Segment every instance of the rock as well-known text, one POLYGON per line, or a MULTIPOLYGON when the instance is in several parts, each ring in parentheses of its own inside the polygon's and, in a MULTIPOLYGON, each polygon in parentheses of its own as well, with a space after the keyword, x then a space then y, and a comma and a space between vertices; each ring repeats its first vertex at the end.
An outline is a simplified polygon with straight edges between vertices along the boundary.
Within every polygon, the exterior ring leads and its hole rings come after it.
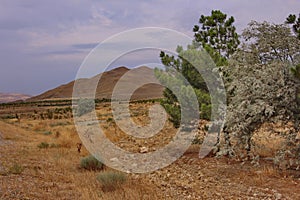
POLYGON ((146 153, 150 150, 146 147, 141 147, 140 149, 140 153, 146 153))
POLYGON ((110 161, 113 162, 119 162, 119 159, 115 157, 116 158, 111 158, 110 161))
POLYGON ((300 140, 300 132, 298 132, 295 139, 298 140, 300 140))
POLYGON ((280 200, 282 198, 282 194, 278 193, 275 193, 275 198, 276 200, 280 200))
POLYGON ((166 187, 167 186, 167 182, 163 181, 161 182, 161 186, 166 187))

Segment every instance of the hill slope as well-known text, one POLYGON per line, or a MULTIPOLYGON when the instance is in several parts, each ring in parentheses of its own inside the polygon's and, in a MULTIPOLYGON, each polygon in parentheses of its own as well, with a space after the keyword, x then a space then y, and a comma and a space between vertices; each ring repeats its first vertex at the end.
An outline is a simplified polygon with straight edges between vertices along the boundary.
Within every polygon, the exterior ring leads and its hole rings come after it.
MULTIPOLYGON (((129 69, 125 67, 119 67, 106 72, 102 73, 91 78, 79 79, 81 91, 79 92, 85 92, 90 86, 93 81, 97 80, 101 77, 100 81, 98 83, 96 94, 96 98, 101 99, 103 98, 110 99, 115 86, 118 81, 122 78, 122 84, 129 87, 134 85, 138 79, 148 80, 152 80, 154 77, 153 69, 146 67, 141 67, 133 69, 129 69), (125 74, 127 76, 121 77, 125 74)), ((74 82, 73 80, 72 82, 65 84, 34 97, 31 98, 27 101, 35 101, 49 99, 69 99, 72 97, 74 82)), ((143 85, 134 92, 131 99, 135 100, 159 98, 163 96, 164 87, 157 84, 151 83, 149 84, 143 85)))

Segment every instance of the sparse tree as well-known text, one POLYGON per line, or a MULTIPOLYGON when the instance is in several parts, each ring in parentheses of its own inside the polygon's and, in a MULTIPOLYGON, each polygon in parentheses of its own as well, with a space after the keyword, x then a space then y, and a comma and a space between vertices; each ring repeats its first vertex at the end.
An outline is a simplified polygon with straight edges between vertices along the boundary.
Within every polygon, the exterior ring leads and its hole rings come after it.
MULTIPOLYGON (((190 102, 191 94, 192 90, 196 94, 199 103, 198 108, 204 108, 201 111, 201 117, 206 119, 210 119, 210 109, 206 109, 210 107, 210 98, 206 84, 199 71, 188 61, 197 62, 197 59, 203 59, 202 55, 206 53, 202 50, 197 49, 190 45, 187 50, 183 50, 180 46, 177 50, 179 56, 176 60, 174 56, 170 56, 162 52, 160 54, 163 65, 164 64, 169 75, 163 75, 160 71, 156 71, 156 77, 163 83, 167 82, 171 85, 181 85, 180 92, 180 97, 183 102, 190 102), (174 76, 170 76, 171 73, 175 74, 177 73, 182 75, 187 80, 183 80, 182 78, 174 76), (189 61, 183 59, 189 57, 189 61)), ((168 88, 164 90, 164 97, 166 98, 161 101, 161 105, 165 108, 167 112, 170 116, 170 120, 176 128, 179 127, 181 119, 181 106, 179 102, 178 96, 174 96, 176 95, 168 88)))
MULTIPOLYGON (((183 75, 192 87, 197 96, 199 104, 200 114, 201 118, 206 119, 210 119, 211 111, 211 101, 209 92, 206 84, 203 78, 197 69, 190 63, 191 59, 195 63, 203 68, 208 62, 204 64, 203 60, 207 60, 206 52, 214 62, 216 66, 222 66, 227 65, 227 60, 237 49, 240 42, 234 25, 234 17, 227 18, 227 15, 218 10, 213 10, 210 16, 201 15, 199 22, 202 26, 195 25, 193 29, 194 33, 194 39, 193 44, 189 45, 185 51, 180 45, 177 49, 178 59, 163 52, 160 55, 162 63, 166 66, 166 71, 170 72, 173 70, 183 75), (190 60, 184 59, 188 57, 190 60)), ((170 119, 177 128, 180 122, 181 108, 177 99, 170 89, 165 89, 164 94, 165 99, 161 103, 170 116, 170 119)), ((207 71, 212 69, 207 66, 207 71)), ((166 79, 166 77, 160 77, 160 79, 166 79)), ((184 91, 189 91, 189 89, 184 89, 184 91)))
POLYGON ((217 65, 222 65, 237 49, 240 42, 236 30, 235 26, 233 25, 235 20, 233 16, 227 18, 227 15, 219 10, 212 10, 211 15, 207 16, 201 15, 199 21, 200 25, 195 25, 193 29, 194 33, 195 41, 202 45, 203 48, 209 52, 211 56, 215 61, 217 65))

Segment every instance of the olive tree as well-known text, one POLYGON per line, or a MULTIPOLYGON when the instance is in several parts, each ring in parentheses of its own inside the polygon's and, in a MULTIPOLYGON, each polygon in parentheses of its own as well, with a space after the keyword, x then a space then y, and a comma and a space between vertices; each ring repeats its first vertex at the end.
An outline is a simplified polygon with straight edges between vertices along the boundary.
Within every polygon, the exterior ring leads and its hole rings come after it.
POLYGON ((251 21, 247 28, 243 31, 242 36, 246 42, 242 46, 244 51, 252 54, 252 62, 260 63, 265 64, 272 62, 276 60, 293 64, 299 63, 300 45, 300 41, 292 33, 290 29, 287 25, 283 24, 273 24, 266 22, 259 23, 261 22, 251 21))
MULTIPOLYGON (((221 67, 226 87, 228 104, 226 122, 223 131, 225 143, 219 145, 219 154, 224 155, 234 155, 249 158, 251 155, 251 151, 253 131, 265 122, 282 120, 285 121, 296 121, 299 114, 297 102, 297 97, 299 85, 299 80, 291 72, 290 67, 298 63, 297 58, 299 54, 299 40, 294 36, 286 25, 278 25, 265 22, 261 23, 255 22, 251 22, 248 27, 244 30, 243 35, 244 42, 240 50, 236 52, 229 61, 229 67, 221 67)), ((295 133, 289 136, 290 142, 295 138, 295 133)))
POLYGON ((226 121, 224 128, 224 133, 227 140, 227 145, 224 153, 236 154, 238 151, 243 153, 242 157, 248 155, 251 150, 251 140, 253 131, 263 123, 271 119, 282 120, 294 120, 295 114, 299 113, 296 99, 297 89, 299 87, 299 83, 290 72, 287 64, 274 61, 273 63, 265 64, 251 64, 240 63, 236 61, 231 61, 229 65, 232 67, 223 68, 223 73, 227 74, 226 84, 228 103, 226 121))

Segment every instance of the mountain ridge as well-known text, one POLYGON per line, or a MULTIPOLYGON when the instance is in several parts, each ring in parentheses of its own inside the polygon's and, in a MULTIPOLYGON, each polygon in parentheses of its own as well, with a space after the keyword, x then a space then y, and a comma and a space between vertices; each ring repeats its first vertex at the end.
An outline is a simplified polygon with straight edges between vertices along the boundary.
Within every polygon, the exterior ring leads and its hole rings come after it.
POLYGON ((4 93, 0 92, 0 103, 5 103, 17 101, 23 101, 32 97, 33 96, 25 94, 17 93, 4 93))

